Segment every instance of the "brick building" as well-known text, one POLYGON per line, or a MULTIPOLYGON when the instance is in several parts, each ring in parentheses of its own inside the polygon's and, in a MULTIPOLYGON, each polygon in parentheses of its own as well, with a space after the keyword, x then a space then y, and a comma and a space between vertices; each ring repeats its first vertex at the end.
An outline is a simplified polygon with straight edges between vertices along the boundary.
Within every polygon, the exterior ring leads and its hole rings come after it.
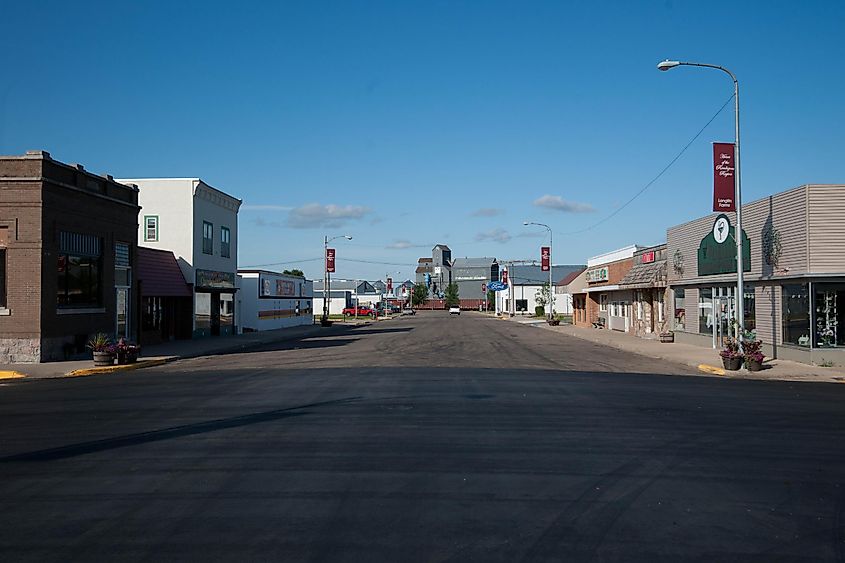
POLYGON ((667 282, 666 259, 666 243, 636 251, 633 257, 633 266, 619 283, 621 290, 632 290, 631 332, 638 336, 645 337, 655 336, 670 329, 670 319, 671 315, 667 314, 667 282))
POLYGON ((631 304, 633 295, 631 290, 621 288, 619 284, 633 266, 633 255, 643 247, 632 245, 621 249, 590 258, 587 264, 586 277, 587 287, 581 292, 573 295, 573 323, 577 325, 588 325, 601 322, 605 327, 626 332, 630 331, 631 304))
POLYGON ((139 208, 137 189, 116 182, 111 176, 102 177, 88 172, 80 165, 67 165, 52 159, 46 151, 30 151, 22 156, 0 156, 0 362, 35 362, 57 360, 82 352, 89 337, 98 332, 133 338, 137 295, 133 294, 139 208))

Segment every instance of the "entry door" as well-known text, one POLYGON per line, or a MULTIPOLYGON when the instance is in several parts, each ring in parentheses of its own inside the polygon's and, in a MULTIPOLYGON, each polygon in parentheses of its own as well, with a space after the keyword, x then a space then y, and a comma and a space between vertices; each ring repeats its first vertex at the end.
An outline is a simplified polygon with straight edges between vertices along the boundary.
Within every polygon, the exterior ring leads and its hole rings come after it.
POLYGON ((210 330, 212 336, 220 336, 220 292, 213 292, 211 295, 211 325, 210 330))
POLYGON ((130 290, 127 288, 116 288, 116 305, 115 332, 116 338, 122 338, 129 339, 129 330, 130 326, 129 317, 129 306, 130 290))

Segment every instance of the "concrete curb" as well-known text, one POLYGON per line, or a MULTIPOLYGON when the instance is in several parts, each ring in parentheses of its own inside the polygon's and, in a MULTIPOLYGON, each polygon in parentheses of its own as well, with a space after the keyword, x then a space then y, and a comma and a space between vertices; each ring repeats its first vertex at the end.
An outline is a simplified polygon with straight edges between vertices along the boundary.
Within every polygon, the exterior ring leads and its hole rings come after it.
POLYGON ((726 372, 724 369, 709 365, 705 364, 700 364, 697 366, 700 371, 714 375, 725 376, 726 372))
POLYGON ((145 360, 140 360, 132 364, 125 364, 109 366, 87 368, 74 370, 61 377, 75 377, 105 374, 109 374, 122 371, 132 371, 149 367, 157 366, 172 362, 181 359, 177 356, 171 356, 167 357, 145 360))
POLYGON ((14 379, 23 378, 27 376, 22 373, 16 371, 6 370, 0 370, 0 380, 7 379, 14 379))

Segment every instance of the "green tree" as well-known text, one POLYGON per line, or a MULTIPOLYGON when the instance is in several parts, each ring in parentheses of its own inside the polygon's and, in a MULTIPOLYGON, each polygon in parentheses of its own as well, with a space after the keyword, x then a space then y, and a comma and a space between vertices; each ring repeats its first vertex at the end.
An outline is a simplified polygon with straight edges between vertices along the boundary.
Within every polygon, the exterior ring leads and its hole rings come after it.
POLYGON ((490 310, 494 310, 495 308, 495 292, 491 290, 489 290, 488 289, 486 299, 487 297, 487 309, 490 310))
POLYGON ((283 274, 295 276, 304 277, 304 274, 302 270, 296 269, 291 269, 289 270, 287 269, 283 271, 283 274))
POLYGON ((417 306, 422 305, 426 300, 428 296, 428 289, 424 283, 418 283, 413 286, 412 301, 412 305, 417 306))
MULTIPOLYGON (((550 285, 546 282, 535 294, 535 300, 537 305, 535 308, 535 314, 539 316, 540 314, 541 307, 544 315, 546 312, 546 305, 550 305, 552 300, 551 297, 550 285)), ((549 306, 548 312, 551 314, 551 309, 549 306)))
POLYGON ((458 285, 455 283, 451 283, 447 285, 445 292, 446 307, 459 306, 460 302, 458 285))

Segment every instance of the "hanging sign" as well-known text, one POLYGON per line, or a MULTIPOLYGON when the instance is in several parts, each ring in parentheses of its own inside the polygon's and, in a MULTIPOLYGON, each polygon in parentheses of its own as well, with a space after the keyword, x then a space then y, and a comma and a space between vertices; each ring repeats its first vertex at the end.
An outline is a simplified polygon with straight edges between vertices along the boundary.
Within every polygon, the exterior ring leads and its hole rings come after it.
POLYGON ((722 212, 735 211, 735 146, 731 143, 713 143, 714 175, 713 211, 722 212))
POLYGON ((541 270, 545 272, 549 271, 550 267, 550 247, 541 247, 541 270))
POLYGON ((492 281, 487 284, 487 289, 495 292, 507 290, 509 286, 505 283, 497 281, 492 281))
POLYGON ((507 284, 508 282, 508 271, 507 269, 503 269, 501 274, 502 280, 501 278, 502 283, 507 284))
POLYGON ((335 273, 335 257, 336 249, 330 248, 326 248, 326 271, 330 273, 335 273))
POLYGON ((387 280, 387 291, 388 293, 392 293, 393 291, 393 282, 392 278, 388 277, 387 280))

